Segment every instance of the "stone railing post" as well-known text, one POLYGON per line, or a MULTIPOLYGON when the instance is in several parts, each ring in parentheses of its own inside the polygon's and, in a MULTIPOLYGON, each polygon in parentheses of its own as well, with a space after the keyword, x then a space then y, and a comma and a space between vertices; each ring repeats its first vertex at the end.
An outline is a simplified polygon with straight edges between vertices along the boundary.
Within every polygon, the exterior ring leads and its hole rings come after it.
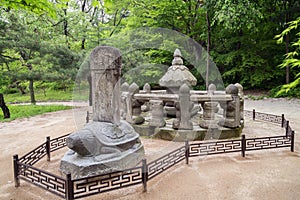
POLYGON ((188 85, 186 84, 184 84, 180 87, 179 92, 179 97, 180 119, 180 123, 179 128, 181 129, 192 130, 193 128, 193 126, 191 120, 191 110, 190 93, 190 89, 188 85))
POLYGON ((239 107, 240 111, 240 118, 243 119, 244 119, 244 97, 243 88, 241 84, 237 83, 235 85, 238 89, 238 94, 240 98, 240 109, 239 107))
POLYGON ((128 109, 127 108, 127 101, 129 93, 129 84, 126 82, 124 82, 121 86, 121 104, 120 111, 121 119, 125 120, 126 118, 128 109))
POLYGON ((241 115, 240 110, 240 98, 238 95, 238 88, 235 86, 231 84, 226 88, 226 94, 230 94, 232 97, 232 101, 227 102, 226 108, 226 112, 224 125, 225 127, 234 128, 240 126, 241 115))
MULTIPOLYGON (((203 118, 200 122, 200 127, 205 128, 214 129, 218 128, 218 120, 216 120, 215 114, 218 110, 218 102, 206 101, 208 102, 203 102, 201 105, 203 109, 203 118)), ((216 90, 216 86, 214 84, 210 84, 208 88, 207 94, 211 97, 213 96, 216 90)))
POLYGON ((166 123, 164 119, 163 106, 163 101, 161 100, 150 100, 151 111, 151 115, 150 126, 155 127, 161 127, 165 126, 166 123))
MULTIPOLYGON (((147 82, 143 87, 143 92, 147 94, 150 94, 151 92, 151 87, 147 82)), ((143 108, 143 112, 148 112, 150 109, 150 105, 149 101, 146 101, 144 104, 143 108)))
MULTIPOLYGON (((132 83, 129 87, 129 90, 126 102, 127 107, 126 120, 127 122, 132 123, 133 123, 134 107, 136 107, 135 103, 133 102, 135 101, 134 98, 134 94, 138 93, 139 92, 139 88, 137 84, 136 83, 132 83)), ((135 112, 136 114, 136 111, 135 112)))

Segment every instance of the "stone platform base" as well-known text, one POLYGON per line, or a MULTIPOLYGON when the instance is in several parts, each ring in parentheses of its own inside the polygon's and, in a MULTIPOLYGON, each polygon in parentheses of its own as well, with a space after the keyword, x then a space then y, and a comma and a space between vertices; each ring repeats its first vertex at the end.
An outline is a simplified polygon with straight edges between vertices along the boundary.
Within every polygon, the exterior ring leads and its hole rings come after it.
POLYGON ((193 126, 193 130, 176 130, 171 127, 173 126, 168 126, 160 128, 150 127, 144 124, 142 125, 133 125, 134 129, 142 136, 148 136, 161 139, 173 141, 183 141, 187 140, 192 141, 200 140, 213 139, 227 139, 231 138, 240 137, 240 136, 242 132, 243 126, 238 127, 233 129, 230 128, 220 127, 217 129, 205 129, 198 126, 193 126))
POLYGON ((135 144, 132 148, 120 153, 117 157, 109 157, 109 155, 101 155, 96 157, 92 157, 84 156, 86 157, 79 156, 75 151, 69 150, 64 156, 61 161, 60 168, 61 173, 65 174, 71 173, 72 179, 92 176, 116 171, 122 171, 122 170, 134 167, 143 159, 144 155, 144 147, 140 144, 135 144))

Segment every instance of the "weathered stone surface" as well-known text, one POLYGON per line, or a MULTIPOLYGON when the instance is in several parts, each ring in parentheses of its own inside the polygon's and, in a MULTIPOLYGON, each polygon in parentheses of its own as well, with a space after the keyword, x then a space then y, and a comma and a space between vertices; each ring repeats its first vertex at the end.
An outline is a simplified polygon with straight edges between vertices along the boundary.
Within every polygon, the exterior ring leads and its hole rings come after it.
POLYGON ((230 85, 226 87, 226 94, 231 94, 233 99, 232 101, 228 102, 227 103, 226 108, 226 112, 224 125, 225 127, 234 128, 239 127, 241 124, 240 120, 241 122, 240 102, 240 98, 238 95, 239 90, 237 89, 239 88, 232 84, 230 84, 230 85))
POLYGON ((82 156, 96 156, 102 154, 110 154, 113 156, 124 150, 126 150, 133 145, 130 143, 134 143, 139 139, 139 135, 127 121, 121 121, 120 125, 104 122, 92 122, 88 124, 80 130, 76 132, 71 134, 67 139, 67 146, 82 156))
POLYGON ((192 110, 190 99, 190 89, 188 85, 187 84, 183 84, 180 88, 179 91, 179 95, 180 113, 180 124, 179 129, 189 130, 193 129, 193 126, 191 120, 191 108, 192 110))
POLYGON ((91 54, 90 59, 90 67, 92 80, 93 102, 93 121, 101 121, 115 123, 119 123, 120 119, 120 85, 119 80, 121 71, 121 55, 119 50, 115 48, 106 46, 101 46, 94 49, 91 54))
POLYGON ((79 156, 75 151, 69 150, 64 156, 61 161, 60 168, 61 172, 65 174, 71 173, 73 179, 85 177, 117 171, 122 171, 129 168, 135 167, 137 163, 138 163, 143 159, 144 155, 144 149, 142 144, 137 143, 133 147, 119 153, 118 156, 113 157, 108 154, 102 154, 96 157, 88 156, 79 156))
MULTIPOLYGON (((102 46, 95 48, 91 54, 91 70, 93 93, 93 121, 80 130, 70 135, 67 139, 67 145, 71 150, 62 158, 60 169, 63 174, 71 173, 73 178, 77 178, 114 171, 120 171, 135 166, 144 157, 144 149, 139 139, 139 135, 128 122, 120 120, 120 106, 121 100, 119 78, 120 80, 121 57, 119 50, 111 47, 102 46)), ((122 96, 123 102, 123 115, 128 107, 128 99, 133 91, 131 90, 136 90, 134 85, 129 87, 128 84, 122 84, 122 90, 128 91, 126 95, 122 96)))
POLYGON ((150 126, 158 127, 162 127, 165 126, 165 123, 163 109, 163 101, 159 100, 151 100, 150 103, 151 112, 152 116, 150 123, 150 126))

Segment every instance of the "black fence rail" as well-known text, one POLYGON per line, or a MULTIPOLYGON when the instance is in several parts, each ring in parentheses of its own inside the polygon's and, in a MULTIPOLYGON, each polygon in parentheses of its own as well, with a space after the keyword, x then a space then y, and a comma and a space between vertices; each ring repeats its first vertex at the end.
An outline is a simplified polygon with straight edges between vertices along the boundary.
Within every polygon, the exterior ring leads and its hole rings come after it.
POLYGON ((74 193, 73 191, 74 196, 72 198, 76 199, 85 197, 114 190, 115 190, 143 183, 142 182, 142 167, 140 166, 141 167, 137 167, 129 169, 119 172, 114 172, 106 174, 93 176, 85 178, 83 178, 72 180, 74 188, 74 193))
POLYGON ((166 170, 185 159, 186 157, 186 150, 185 146, 183 146, 151 162, 147 165, 148 179, 149 180, 150 180, 161 173, 166 170))
POLYGON ((286 135, 282 136, 265 137, 257 138, 252 138, 246 139, 246 151, 259 150, 265 149, 280 148, 285 147, 289 147, 293 148, 293 144, 291 142, 291 137, 287 137, 286 135))
POLYGON ((119 172, 114 172, 77 179, 71 179, 71 174, 67 174, 65 178, 56 175, 37 168, 32 166, 47 155, 47 160, 50 161, 50 153, 60 149, 66 146, 66 139, 69 134, 53 139, 47 137, 45 142, 19 159, 17 154, 13 157, 15 186, 20 187, 20 179, 29 182, 58 196, 70 200, 77 199, 135 185, 142 184, 145 192, 147 189, 147 182, 173 166, 185 160, 188 165, 190 157, 229 153, 241 152, 241 156, 245 157, 245 152, 248 151, 269 149, 289 147, 292 152, 294 151, 294 137, 295 133, 289 124, 289 121, 284 118, 284 114, 280 116, 256 112, 255 110, 243 112, 246 117, 252 117, 253 120, 261 120, 279 124, 286 130, 286 134, 282 136, 277 136, 254 138, 246 138, 244 134, 240 139, 205 142, 195 142, 189 143, 187 140, 184 145, 161 157, 151 162, 147 163, 146 159, 142 160, 142 165, 119 172))
POLYGON ((50 152, 53 152, 62 148, 66 146, 66 141, 67 137, 71 134, 66 134, 66 135, 50 140, 50 137, 47 137, 47 141, 49 140, 50 145, 49 150, 50 148, 50 152))
POLYGON ((34 149, 25 155, 20 158, 19 161, 21 163, 29 165, 34 165, 36 163, 46 155, 47 155, 47 153, 46 142, 45 142, 34 149))
MULTIPOLYGON (((19 162, 17 162, 18 168, 18 178, 33 184, 54 194, 60 197, 65 198, 66 196, 66 180, 63 178, 48 172, 26 164, 19 162)), ((19 182, 16 183, 19 184, 19 182)))
POLYGON ((258 112, 254 109, 252 111, 244 110, 244 114, 245 116, 251 118, 251 116, 253 120, 259 120, 266 121, 279 124, 282 124, 284 119, 284 115, 283 114, 281 115, 268 114, 264 113, 258 112))
POLYGON ((188 145, 190 146, 189 153, 189 157, 202 156, 207 155, 220 154, 227 153, 240 152, 242 147, 242 141, 240 140, 226 140, 226 141, 207 142, 193 143, 188 145))
POLYGON ((280 115, 267 114, 265 113, 258 112, 254 109, 251 111, 244 110, 244 113, 245 117, 252 117, 253 120, 258 120, 270 122, 278 124, 281 124, 281 127, 286 129, 286 136, 291 136, 293 131, 290 125, 288 120, 286 120, 284 114, 280 115))

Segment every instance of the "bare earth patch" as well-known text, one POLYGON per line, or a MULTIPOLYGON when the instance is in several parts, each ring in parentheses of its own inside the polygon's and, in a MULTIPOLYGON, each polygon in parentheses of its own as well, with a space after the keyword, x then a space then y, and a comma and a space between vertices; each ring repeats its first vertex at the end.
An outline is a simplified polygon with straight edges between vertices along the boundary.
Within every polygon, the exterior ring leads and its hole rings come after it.
MULTIPOLYGON (((300 195, 300 135, 300 100, 296 99, 289 100, 285 99, 266 99, 257 101, 246 100, 245 105, 246 109, 250 110, 254 108, 259 112, 265 112, 279 115, 283 113, 290 122, 291 127, 296 131, 295 153, 290 152, 288 148, 247 152, 245 159, 238 153, 191 158, 189 166, 182 162, 148 182, 148 189, 147 193, 142 193, 142 185, 127 188, 90 197, 85 199, 183 199, 298 199, 300 195)), ((12 164, 12 156, 16 154, 23 155, 45 141, 46 135, 54 138, 71 132, 83 126, 85 120, 86 110, 82 108, 77 109, 50 113, 26 119, 17 120, 7 123, 0 123, 0 199, 9 199, 13 200, 24 199, 61 199, 52 194, 21 180, 20 188, 14 188, 12 164)), ((284 130, 277 125, 255 121, 247 119, 243 133, 248 137, 254 137, 284 134, 284 130)), ((143 138, 142 141, 145 146, 146 156, 150 162, 183 144, 166 141, 143 138)), ((46 159, 39 163, 38 166, 59 175, 58 168, 59 162, 62 156, 68 149, 64 148, 52 154, 51 162, 47 163, 46 159)))

